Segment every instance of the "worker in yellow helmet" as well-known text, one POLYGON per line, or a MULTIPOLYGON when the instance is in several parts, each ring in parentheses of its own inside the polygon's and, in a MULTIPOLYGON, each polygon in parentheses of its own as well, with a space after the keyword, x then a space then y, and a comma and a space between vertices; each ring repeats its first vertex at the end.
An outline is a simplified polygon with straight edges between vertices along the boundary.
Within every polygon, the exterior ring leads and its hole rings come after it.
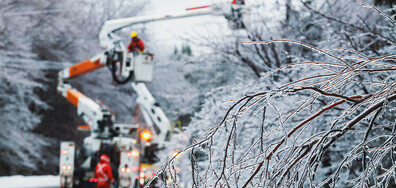
POLYGON ((143 42, 138 36, 136 31, 132 31, 131 34, 131 41, 128 46, 127 50, 129 51, 127 52, 131 52, 135 54, 136 53, 143 53, 145 49, 144 43, 143 42))

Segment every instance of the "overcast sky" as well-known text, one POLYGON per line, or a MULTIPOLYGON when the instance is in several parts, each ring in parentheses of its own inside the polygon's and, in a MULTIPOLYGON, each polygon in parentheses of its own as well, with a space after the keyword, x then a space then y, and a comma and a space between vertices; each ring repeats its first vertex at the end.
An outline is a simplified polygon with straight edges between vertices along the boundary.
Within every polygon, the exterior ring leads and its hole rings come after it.
MULTIPOLYGON (((145 25, 146 30, 145 32, 151 37, 150 42, 151 48, 157 48, 157 55, 159 51, 165 54, 171 54, 173 51, 175 46, 178 45, 180 46, 183 42, 180 38, 188 35, 201 32, 205 32, 205 28, 212 24, 216 24, 216 22, 224 20, 224 18, 217 16, 207 16, 202 16, 194 17, 163 21, 149 23, 145 25)), ((184 11, 186 8, 197 7, 206 5, 210 5, 213 0, 151 0, 150 4, 146 8, 145 15, 156 14, 168 14, 168 13, 184 11)))

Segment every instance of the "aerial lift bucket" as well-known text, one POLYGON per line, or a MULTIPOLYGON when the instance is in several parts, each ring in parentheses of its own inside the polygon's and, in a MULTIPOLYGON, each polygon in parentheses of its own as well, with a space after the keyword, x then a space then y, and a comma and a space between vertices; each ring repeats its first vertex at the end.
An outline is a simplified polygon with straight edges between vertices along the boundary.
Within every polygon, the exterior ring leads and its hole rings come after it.
POLYGON ((151 82, 153 77, 153 65, 154 63, 153 58, 153 54, 147 53, 143 53, 134 56, 134 81, 137 82, 151 82))

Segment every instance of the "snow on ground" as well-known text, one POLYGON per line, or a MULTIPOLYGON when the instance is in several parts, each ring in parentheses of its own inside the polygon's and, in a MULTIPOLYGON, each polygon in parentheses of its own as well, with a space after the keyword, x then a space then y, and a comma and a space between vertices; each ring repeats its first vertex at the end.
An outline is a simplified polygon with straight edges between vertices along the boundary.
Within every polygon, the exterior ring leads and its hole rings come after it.
POLYGON ((25 176, 17 175, 15 176, 8 176, 0 177, 0 185, 3 188, 52 188, 59 187, 59 176, 48 175, 40 176, 25 176))

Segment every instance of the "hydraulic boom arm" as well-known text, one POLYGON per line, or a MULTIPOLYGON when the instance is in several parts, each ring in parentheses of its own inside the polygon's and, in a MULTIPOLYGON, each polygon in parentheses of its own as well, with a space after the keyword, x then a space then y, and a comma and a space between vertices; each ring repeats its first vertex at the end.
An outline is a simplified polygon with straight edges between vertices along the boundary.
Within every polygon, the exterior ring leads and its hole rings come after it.
POLYGON ((152 128, 156 135, 152 142, 160 148, 164 147, 164 141, 169 140, 170 132, 171 129, 169 120, 154 98, 146 87, 145 84, 141 83, 135 84, 137 83, 132 83, 131 85, 133 89, 137 92, 138 96, 137 100, 137 104, 140 104, 141 110, 144 118, 147 124, 152 128))
MULTIPOLYGON (((120 37, 114 34, 114 32, 124 28, 132 25, 139 24, 156 21, 165 20, 175 19, 179 18, 197 16, 211 14, 213 14, 216 12, 211 9, 205 10, 191 9, 185 11, 162 15, 152 15, 135 17, 131 17, 112 20, 106 21, 103 26, 99 34, 99 38, 101 46, 107 49, 117 48, 117 46, 121 41, 120 37)), ((203 6, 199 8, 208 8, 211 6, 203 6)))
POLYGON ((77 114, 81 116, 88 125, 91 132, 94 136, 107 137, 112 136, 112 127, 114 123, 114 116, 107 107, 100 103, 94 101, 75 89, 68 83, 68 79, 76 77, 100 68, 104 66, 101 62, 101 56, 97 56, 90 60, 84 61, 63 70, 59 74, 58 86, 57 88, 58 92, 77 108, 77 114))
POLYGON ((106 136, 111 135, 111 128, 114 122, 114 117, 107 108, 103 105, 92 100, 76 90, 68 83, 69 79, 94 71, 103 67, 108 66, 112 72, 113 80, 120 84, 124 84, 132 79, 132 87, 138 94, 137 104, 141 104, 143 116, 147 124, 152 128, 156 135, 154 142, 162 147, 164 141, 168 139, 170 130, 170 124, 165 114, 142 82, 147 82, 151 81, 153 56, 150 54, 144 54, 136 56, 132 56, 126 49, 120 38, 114 32, 126 27, 136 24, 140 24, 149 22, 213 14, 223 15, 228 18, 230 16, 224 13, 231 7, 218 4, 197 7, 185 9, 184 11, 161 15, 153 15, 124 18, 106 21, 103 26, 99 34, 99 38, 100 44, 107 50, 90 59, 76 64, 59 72, 59 77, 58 92, 78 108, 78 114, 82 116, 89 125, 92 134, 104 134, 99 136, 106 136))

